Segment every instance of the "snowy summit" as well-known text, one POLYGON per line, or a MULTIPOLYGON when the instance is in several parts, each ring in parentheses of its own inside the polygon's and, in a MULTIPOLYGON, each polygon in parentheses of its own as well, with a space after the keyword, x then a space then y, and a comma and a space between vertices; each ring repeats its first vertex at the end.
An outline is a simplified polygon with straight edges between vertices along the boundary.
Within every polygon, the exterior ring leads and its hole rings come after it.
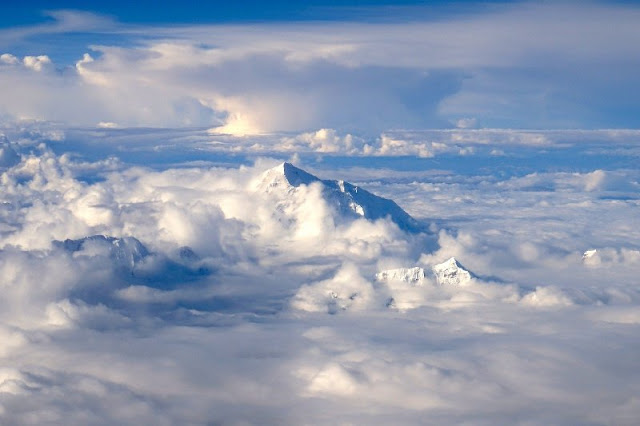
POLYGON ((423 268, 418 267, 393 269, 382 271, 376 274, 376 280, 383 282, 395 281, 398 282, 405 282, 411 285, 423 285, 425 277, 431 277, 438 285, 445 286, 465 286, 469 284, 473 275, 467 270, 453 257, 445 261, 431 267, 431 273, 427 273, 423 268))
POLYGON ((370 221, 389 217, 402 230, 410 232, 419 232, 423 229, 418 222, 393 201, 376 195, 360 187, 342 180, 323 180, 287 162, 284 162, 273 168, 266 171, 261 177, 255 188, 259 190, 270 194, 277 193, 282 196, 286 196, 294 192, 302 185, 321 184, 323 197, 328 205, 332 206, 341 217, 352 218, 364 218, 370 221))
POLYGON ((472 277, 471 273, 464 268, 454 257, 452 257, 441 264, 435 265, 432 269, 435 275, 437 282, 441 285, 451 285, 464 286, 470 283, 472 277))

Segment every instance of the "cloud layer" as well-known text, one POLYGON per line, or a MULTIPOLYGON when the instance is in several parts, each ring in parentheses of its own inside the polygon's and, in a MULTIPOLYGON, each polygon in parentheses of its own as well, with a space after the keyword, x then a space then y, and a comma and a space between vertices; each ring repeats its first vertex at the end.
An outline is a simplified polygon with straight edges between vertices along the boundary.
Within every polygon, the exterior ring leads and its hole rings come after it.
POLYGON ((53 22, 22 28, 10 28, 0 31, 0 44, 4 50, 0 66, 1 111, 14 117, 55 120, 88 127, 108 122, 121 127, 136 126, 166 127, 207 126, 226 133, 245 134, 279 131, 305 131, 326 127, 347 131, 379 131, 395 128, 470 127, 560 128, 637 127, 637 76, 639 64, 636 53, 638 10, 635 6, 592 3, 586 5, 519 3, 474 8, 462 13, 450 10, 439 20, 430 19, 430 8, 414 10, 413 19, 372 23, 329 21, 223 25, 143 26, 124 24, 85 12, 61 11, 52 13, 53 22), (56 48, 46 38, 54 34, 63 40, 75 56, 54 65, 47 50, 56 48))
MULTIPOLYGON (((310 169, 323 178, 346 178, 377 194, 390 197, 431 230, 423 234, 405 233, 389 219, 368 220, 343 214, 328 201, 319 182, 294 187, 271 185, 277 159, 259 159, 251 164, 220 167, 205 162, 165 166, 161 154, 145 168, 106 155, 90 161, 92 137, 35 124, 8 129, 2 143, 0 269, 2 292, 0 303, 0 419, 6 424, 77 424, 192 423, 331 424, 349 422, 415 424, 427 417, 437 423, 560 423, 633 424, 639 413, 636 346, 638 327, 640 249, 635 221, 639 177, 635 169, 616 168, 612 162, 583 172, 565 163, 567 170, 504 174, 499 157, 490 153, 501 146, 511 156, 509 143, 498 142, 472 154, 477 165, 463 174, 445 170, 428 173, 358 165, 358 160, 326 155, 310 169), (59 154, 57 148, 76 146, 78 134, 87 138, 82 152, 59 154), (459 261, 431 270, 453 256, 459 261)), ((157 139, 157 131, 107 130, 131 142, 138 156, 147 159, 145 138, 157 139)), ((560 149, 553 142, 533 145, 538 150, 560 149)), ((597 137, 580 149, 598 151, 597 137)), ((450 154, 460 161, 470 156, 453 150, 450 154)), ((625 144, 611 142, 628 155, 625 144)), ((411 161, 440 161, 439 156, 411 161)))

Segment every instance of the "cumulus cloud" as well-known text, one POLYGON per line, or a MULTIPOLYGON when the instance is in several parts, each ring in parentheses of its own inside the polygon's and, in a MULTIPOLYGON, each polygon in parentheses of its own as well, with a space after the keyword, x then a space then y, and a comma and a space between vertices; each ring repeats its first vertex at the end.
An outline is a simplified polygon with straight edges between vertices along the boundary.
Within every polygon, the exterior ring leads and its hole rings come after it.
POLYGON ((477 119, 473 118, 460 118, 462 119, 458 119, 455 123, 456 128, 464 128, 462 129, 468 128, 472 128, 476 127, 477 123, 477 119))
POLYGON ((454 14, 442 20, 431 20, 427 11, 419 7, 411 22, 343 23, 330 22, 247 25, 209 25, 172 27, 128 25, 88 13, 69 11, 50 12, 53 22, 0 32, 3 52, 1 73, 2 91, 15 102, 0 102, 0 110, 13 116, 64 121, 75 125, 94 126, 101 122, 113 122, 125 126, 205 126, 236 135, 332 128, 349 131, 379 131, 402 128, 459 127, 491 126, 524 128, 605 126, 607 121, 593 121, 604 115, 618 127, 636 127, 635 114, 611 116, 612 106, 603 93, 616 93, 615 99, 633 110, 638 62, 634 61, 637 11, 633 6, 590 4, 586 6, 518 3, 454 14), (56 64, 57 73, 35 76, 32 72, 52 68, 46 52, 21 59, 10 49, 22 40, 49 34, 68 39, 77 59, 75 66, 56 64), (72 35, 78 31, 92 34, 100 42, 78 45, 72 35), (619 84, 608 78, 611 65, 617 67, 619 84), (105 34, 119 39, 117 44, 104 39, 105 34), (580 102, 584 95, 599 102, 580 102), (545 74, 538 71, 540 67, 551 70, 545 74))
MULTIPOLYGON (((514 411, 531 423, 600 421, 604 412, 624 425, 638 413, 633 400, 637 361, 628 355, 638 319, 632 314, 640 299, 636 284, 638 266, 634 232, 622 221, 607 227, 594 227, 591 222, 605 212, 611 219, 629 217, 636 201, 612 197, 618 193, 630 194, 633 187, 600 183, 591 191, 588 186, 600 169, 583 172, 552 172, 516 177, 474 168, 465 174, 339 167, 330 148, 363 147, 358 139, 327 130, 294 136, 282 143, 305 143, 330 152, 312 166, 302 154, 299 165, 326 179, 350 178, 360 187, 393 199, 427 226, 424 233, 404 232, 390 216, 370 219, 359 214, 357 205, 335 203, 321 182, 295 170, 287 177, 279 160, 262 158, 246 164, 223 167, 205 162, 168 166, 161 162, 144 167, 113 157, 86 158, 92 150, 74 140, 81 138, 125 138, 139 157, 155 146, 147 141, 169 133, 108 129, 90 132, 23 123, 20 128, 6 127, 3 146, 12 158, 1 166, 0 274, 2 278, 0 416, 5 423, 44 422, 127 424, 142 421, 159 424, 184 422, 325 423, 351 421, 416 423, 427 415, 447 423, 474 420, 490 423, 512 420, 514 411), (582 259, 583 251, 595 247, 600 262, 594 265, 582 259), (60 146, 86 147, 74 155, 57 153, 60 146), (607 397, 585 390, 607 388, 607 397), (531 400, 548 409, 530 411, 531 400)), ((606 179, 636 181, 633 170, 606 168, 606 179)))
POLYGON ((312 312, 322 312, 335 313, 345 310, 361 310, 372 307, 373 303, 374 292, 371 283, 361 276, 357 268, 351 264, 346 264, 338 271, 334 277, 326 281, 316 283, 312 286, 304 286, 297 292, 292 301, 292 307, 303 311, 312 312))
MULTIPOLYGON (((328 153, 336 153, 357 154, 366 153, 368 147, 363 139, 348 133, 342 136, 337 133, 335 129, 328 129, 320 129, 314 132, 308 132, 302 133, 293 137, 284 137, 280 143, 278 148, 284 150, 298 151, 301 150, 310 150, 315 152, 328 153)), ((273 148, 273 146, 267 148, 273 148)))
MULTIPOLYGON (((217 152, 263 154, 289 153, 294 154, 316 153, 355 156, 391 157, 410 156, 428 158, 450 155, 459 156, 482 156, 486 154, 494 156, 513 157, 518 155, 517 150, 525 149, 538 156, 558 154, 568 150, 582 152, 586 160, 601 152, 614 150, 619 157, 635 154, 634 144, 639 132, 635 130, 614 131, 602 130, 583 131, 579 130, 538 131, 501 129, 462 129, 407 131, 391 130, 376 134, 341 132, 335 129, 323 128, 315 131, 296 134, 280 133, 236 136, 219 133, 219 128, 206 131, 192 131, 180 141, 184 146, 193 146, 196 139, 201 148, 217 152), (606 145, 600 145, 603 140, 607 140, 606 145)), ((598 175, 607 172, 595 170, 589 188, 616 189, 624 183, 617 173, 611 173, 597 181, 598 175)), ((635 185, 631 181, 627 186, 631 188, 635 185)), ((104 122, 100 127, 107 127, 104 122)), ((167 135, 172 132, 166 129, 167 135)))
POLYGON ((0 55, 0 61, 5 65, 12 66, 16 66, 22 64, 25 69, 31 70, 36 72, 40 72, 52 66, 52 62, 49 56, 45 55, 29 56, 31 55, 24 56, 21 61, 18 57, 8 53, 3 53, 5 54, 0 55))
POLYGON ((25 56, 23 59, 24 66, 35 71, 41 71, 47 66, 51 64, 51 61, 49 57, 45 55, 40 55, 38 56, 25 56))
POLYGON ((19 59, 15 56, 11 54, 5 53, 1 55, 0 56, 0 60, 3 64, 10 65, 15 65, 19 63, 19 59))

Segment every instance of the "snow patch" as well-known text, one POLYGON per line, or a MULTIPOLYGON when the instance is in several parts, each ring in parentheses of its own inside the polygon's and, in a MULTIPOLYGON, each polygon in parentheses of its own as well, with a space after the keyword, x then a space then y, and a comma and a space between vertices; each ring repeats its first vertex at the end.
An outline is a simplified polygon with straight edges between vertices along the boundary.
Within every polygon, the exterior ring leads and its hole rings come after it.
POLYGON ((425 272, 423 268, 417 267, 411 268, 402 268, 387 270, 380 272, 376 274, 376 281, 398 281, 405 282, 412 285, 422 285, 425 278, 425 272))

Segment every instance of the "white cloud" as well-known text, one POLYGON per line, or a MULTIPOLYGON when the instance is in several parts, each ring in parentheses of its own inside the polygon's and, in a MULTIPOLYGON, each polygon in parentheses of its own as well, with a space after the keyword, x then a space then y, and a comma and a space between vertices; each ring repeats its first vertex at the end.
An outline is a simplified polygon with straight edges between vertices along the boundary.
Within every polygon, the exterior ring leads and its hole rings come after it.
POLYGON ((477 119, 475 118, 461 118, 456 121, 455 124, 457 128, 464 128, 462 129, 472 128, 476 127, 477 123, 477 119))
POLYGON ((604 132, 527 132, 467 130, 389 133, 412 149, 411 144, 443 144, 435 158, 345 158, 368 145, 377 149, 383 141, 327 129, 298 135, 264 135, 254 138, 213 137, 206 132, 111 129, 64 129, 38 121, 4 125, 2 147, 13 156, 0 170, 0 342, 0 418, 2 423, 127 424, 231 423, 318 424, 327 423, 414 424, 429 418, 440 423, 512 423, 514 416, 533 424, 604 422, 632 425, 638 415, 637 308, 640 303, 638 231, 632 219, 636 217, 638 175, 628 150, 638 132, 612 135, 604 145, 624 153, 591 167, 566 165, 588 151, 597 154, 604 132), (319 183, 268 190, 264 172, 281 161, 260 158, 252 165, 238 165, 232 146, 247 157, 256 143, 289 155, 301 146, 300 166, 323 178, 346 179, 393 200, 437 231, 438 247, 426 237, 406 234, 388 219, 345 218, 324 196, 319 183), (438 285, 428 273, 420 284, 376 280, 376 272, 394 268, 428 268, 453 256, 474 274, 461 285, 438 285), (538 162, 506 174, 501 157, 490 162, 493 148, 506 152, 559 153, 565 162, 544 168, 538 162), (137 238, 150 251, 135 256, 113 240, 93 238, 74 250, 51 240, 79 239, 98 234, 137 238), (478 163, 453 153, 473 145, 478 163), (599 263, 583 262, 582 253, 595 247, 599 263), (219 139, 218 151, 202 151, 219 139))
POLYGON ((537 287, 535 291, 528 294, 522 298, 522 303, 529 306, 546 308, 570 306, 574 303, 569 298, 559 290, 552 287, 537 287))
POLYGON ((102 122, 102 121, 98 123, 97 127, 100 128, 105 128, 110 129, 119 128, 118 124, 113 122, 102 122))
POLYGON ((49 57, 45 55, 40 55, 38 56, 25 56, 23 59, 23 63, 25 67, 39 72, 52 63, 49 57))
POLYGON ((292 308, 309 312, 337 313, 347 310, 361 310, 374 307, 374 290, 371 283, 361 276, 356 266, 352 264, 347 264, 342 266, 333 278, 311 285, 303 285, 292 300, 292 308))
POLYGON ((0 62, 1 62, 8 65, 15 65, 19 63, 19 59, 15 56, 11 54, 5 53, 1 55, 0 56, 0 62))
POLYGON ((357 154, 366 153, 367 149, 363 140, 348 133, 342 137, 333 129, 328 129, 324 128, 313 132, 307 132, 300 134, 293 138, 289 137, 284 137, 280 143, 279 149, 296 151, 300 149, 323 153, 336 153, 357 154))
MULTIPOLYGON (((38 76, 14 66, 1 67, 0 83, 4 101, 0 103, 0 111, 11 116, 55 120, 82 126, 111 121, 124 126, 203 126, 238 135, 330 128, 346 131, 446 127, 455 122, 461 128, 475 127, 477 122, 490 126, 527 128, 594 126, 593 116, 603 116, 635 126, 631 117, 611 117, 611 104, 600 93, 614 92, 622 104, 633 106, 637 63, 634 59, 638 11, 636 7, 593 4, 585 6, 523 3, 487 8, 434 21, 421 8, 411 22, 345 23, 330 22, 246 25, 196 25, 176 27, 128 25, 88 13, 69 11, 52 11, 53 23, 1 30, 0 39, 6 47, 2 62, 15 65, 17 59, 9 49, 26 38, 53 33, 73 41, 73 32, 87 32, 98 40, 87 54, 86 46, 71 45, 79 59, 72 68, 59 63, 57 73, 38 76), (615 83, 608 78, 611 66, 621 70, 615 83), (109 46, 104 38, 105 33, 122 40, 109 46), (599 102, 580 102, 583 95, 599 102), (541 66, 551 70, 545 74, 537 71, 541 66)), ((27 56, 21 61, 29 69, 39 71, 52 66, 45 53, 39 56, 27 56)))

